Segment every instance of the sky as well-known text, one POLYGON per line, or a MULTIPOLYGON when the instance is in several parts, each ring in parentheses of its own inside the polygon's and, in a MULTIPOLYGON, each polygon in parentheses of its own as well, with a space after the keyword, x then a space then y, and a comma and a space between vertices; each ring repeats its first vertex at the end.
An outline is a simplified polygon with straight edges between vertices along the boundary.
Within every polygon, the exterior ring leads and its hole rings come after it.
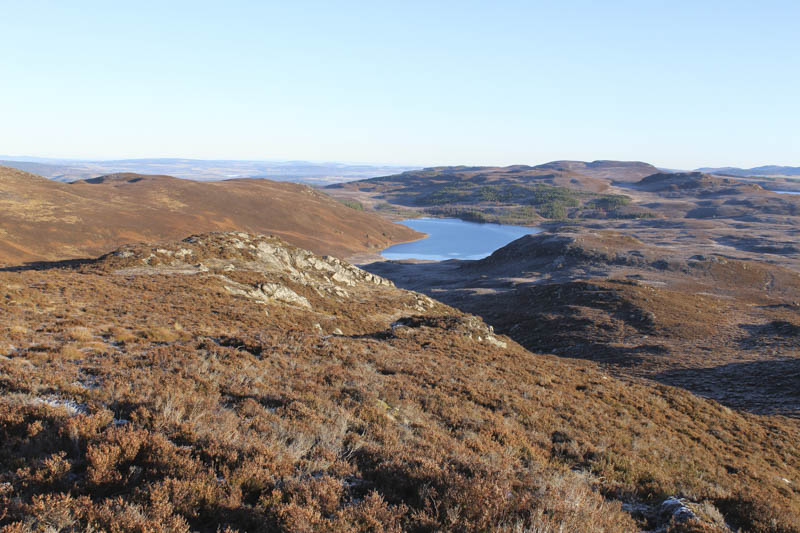
POLYGON ((710 166, 800 165, 800 2, 792 0, 471 1, 181 1, 148 2, 0 0, 0 154, 73 158, 186 157, 208 159, 290 159, 420 165, 468 164, 473 165, 534 164, 560 159, 605 159, 642 160, 667 168, 710 166))

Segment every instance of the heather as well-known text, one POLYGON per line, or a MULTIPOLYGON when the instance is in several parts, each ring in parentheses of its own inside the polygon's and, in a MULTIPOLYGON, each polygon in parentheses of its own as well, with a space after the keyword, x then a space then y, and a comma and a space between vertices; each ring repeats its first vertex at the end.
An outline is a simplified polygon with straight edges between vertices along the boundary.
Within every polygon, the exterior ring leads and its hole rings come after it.
MULTIPOLYGON (((653 505, 671 496, 688 499, 732 525, 750 531, 799 531, 798 431, 794 420, 739 413, 679 389, 611 377, 589 361, 571 361, 529 352, 471 316, 336 261, 307 254, 273 238, 218 233, 183 242, 127 248, 96 261, 0 272, 0 391, 0 523, 5 531, 226 531, 634 531, 649 525, 622 505, 653 505)), ((675 525, 685 531, 714 531, 721 526, 709 522, 675 525)))

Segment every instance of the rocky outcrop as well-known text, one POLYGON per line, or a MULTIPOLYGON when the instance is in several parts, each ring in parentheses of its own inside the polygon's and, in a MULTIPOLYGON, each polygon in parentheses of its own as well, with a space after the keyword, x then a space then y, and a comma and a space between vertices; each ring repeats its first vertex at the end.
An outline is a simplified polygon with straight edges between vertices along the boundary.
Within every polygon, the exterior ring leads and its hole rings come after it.
POLYGON ((365 271, 334 257, 317 255, 309 251, 292 246, 276 236, 256 235, 239 232, 197 234, 176 243, 153 245, 128 245, 100 258, 97 264, 118 274, 127 275, 144 275, 153 274, 182 275, 210 273, 223 280, 225 289, 231 293, 265 303, 281 302, 308 308, 313 307, 308 298, 299 293, 301 288, 306 288, 321 296, 350 297, 352 290, 364 285, 395 286, 389 280, 365 271), (267 280, 251 285, 235 281, 228 273, 236 271, 255 272, 268 276, 267 280))
POLYGON ((178 243, 155 245, 127 245, 100 258, 97 263, 118 272, 130 273, 151 271, 178 272, 195 272, 245 270, 263 272, 283 273, 299 279, 324 278, 339 285, 354 286, 359 283, 393 286, 390 281, 360 269, 334 257, 317 255, 309 251, 292 246, 276 236, 256 235, 240 232, 210 233, 191 236, 178 243))
POLYGON ((392 324, 393 331, 397 332, 399 328, 434 328, 445 329, 457 332, 467 338, 474 341, 487 343, 500 348, 506 348, 508 343, 497 338, 494 333, 494 328, 485 324, 480 318, 473 316, 446 316, 434 317, 418 315, 417 316, 403 317, 392 324))
POLYGON ((708 502, 694 502, 684 498, 670 497, 658 503, 653 504, 637 503, 626 503, 622 505, 622 509, 639 519, 646 521, 650 526, 644 533, 667 533, 671 531, 701 531, 711 533, 724 533, 732 531, 717 508, 708 502))

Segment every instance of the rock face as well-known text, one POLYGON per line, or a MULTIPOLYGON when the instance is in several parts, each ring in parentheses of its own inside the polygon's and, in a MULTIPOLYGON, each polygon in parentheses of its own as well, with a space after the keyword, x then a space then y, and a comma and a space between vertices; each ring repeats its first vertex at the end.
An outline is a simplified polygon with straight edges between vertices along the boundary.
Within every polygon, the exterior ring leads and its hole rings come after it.
POLYGON ((307 298, 299 295, 290 288, 274 283, 262 283, 253 288, 244 288, 239 284, 235 286, 226 285, 225 287, 230 293, 253 299, 268 304, 274 302, 280 302, 298 305, 302 307, 312 308, 307 298))

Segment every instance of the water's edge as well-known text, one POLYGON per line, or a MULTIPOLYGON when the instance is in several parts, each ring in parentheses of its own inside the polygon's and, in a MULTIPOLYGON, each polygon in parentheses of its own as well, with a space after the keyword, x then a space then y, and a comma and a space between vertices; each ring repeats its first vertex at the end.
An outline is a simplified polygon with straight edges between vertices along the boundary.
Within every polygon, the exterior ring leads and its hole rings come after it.
POLYGON ((417 260, 440 261, 452 259, 469 260, 481 259, 489 255, 497 249, 525 235, 542 231, 540 228, 534 227, 472 222, 448 218, 425 218, 404 219, 396 222, 428 235, 422 239, 393 245, 379 252, 385 260, 417 260))

